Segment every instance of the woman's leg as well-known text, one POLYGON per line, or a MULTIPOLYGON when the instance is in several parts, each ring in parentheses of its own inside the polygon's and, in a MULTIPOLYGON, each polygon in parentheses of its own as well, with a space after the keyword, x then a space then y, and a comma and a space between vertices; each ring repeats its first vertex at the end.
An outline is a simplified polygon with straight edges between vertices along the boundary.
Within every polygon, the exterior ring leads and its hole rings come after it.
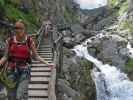
POLYGON ((16 96, 17 100, 27 100, 28 98, 28 86, 29 80, 28 79, 24 79, 26 80, 21 80, 23 81, 19 82, 17 89, 17 93, 16 96))
POLYGON ((25 69, 20 69, 20 74, 21 74, 19 78, 19 82, 17 86, 17 95, 16 96, 18 100, 27 100, 28 98, 28 90, 29 78, 30 74, 29 76, 29 69, 27 68, 25 69))
MULTIPOLYGON (((16 100, 16 86, 13 88, 9 88, 7 89, 8 91, 8 95, 7 93, 8 97, 8 100, 16 100)), ((16 72, 15 74, 14 69, 10 68, 8 68, 7 71, 7 76, 10 81, 16 82, 16 72)))

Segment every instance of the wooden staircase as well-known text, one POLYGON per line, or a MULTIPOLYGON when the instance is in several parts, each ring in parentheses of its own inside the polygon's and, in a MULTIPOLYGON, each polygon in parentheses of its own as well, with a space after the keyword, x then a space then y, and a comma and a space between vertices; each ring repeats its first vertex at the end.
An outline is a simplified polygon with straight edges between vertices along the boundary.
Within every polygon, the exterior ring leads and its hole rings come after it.
MULTIPOLYGON (((51 68, 50 68, 45 64, 40 63, 37 61, 32 61, 31 68, 31 79, 29 83, 28 90, 28 100, 48 100, 49 90, 49 83, 51 75, 51 68)), ((41 41, 40 46, 38 49, 38 51, 39 55, 47 61, 51 63, 52 61, 53 63, 52 58, 52 50, 50 45, 50 41, 49 40, 44 38, 45 39, 41 41)))

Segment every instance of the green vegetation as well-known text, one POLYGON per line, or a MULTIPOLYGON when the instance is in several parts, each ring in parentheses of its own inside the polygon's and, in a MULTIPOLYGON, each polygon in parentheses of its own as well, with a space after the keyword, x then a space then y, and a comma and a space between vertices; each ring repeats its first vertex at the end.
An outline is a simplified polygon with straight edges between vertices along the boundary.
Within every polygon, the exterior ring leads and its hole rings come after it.
POLYGON ((130 57, 125 65, 124 71, 125 70, 127 72, 133 70, 133 59, 131 58, 130 57))
MULTIPOLYGON (((114 14, 118 16, 122 16, 124 13, 128 11, 128 1, 126 0, 109 0, 108 3, 108 4, 112 9, 114 14)), ((132 22, 128 19, 123 19, 123 20, 119 22, 119 26, 118 30, 128 30, 128 32, 133 33, 133 27, 132 22)))
POLYGON ((118 28, 122 29, 126 29, 130 32, 132 33, 133 31, 133 26, 130 20, 126 19, 128 20, 121 21, 119 25, 120 27, 118 28))
POLYGON ((91 75, 92 63, 85 59, 81 59, 83 60, 80 60, 80 68, 81 72, 80 73, 81 76, 79 82, 78 80, 78 84, 80 87, 80 92, 81 90, 83 94, 84 93, 87 97, 89 97, 95 98, 95 85, 92 79, 91 75))
POLYGON ((120 0, 108 0, 108 4, 111 8, 112 7, 118 6, 120 0))
POLYGON ((89 69, 83 69, 85 70, 89 70, 90 68, 91 64, 91 62, 89 62, 89 61, 85 59, 81 59, 80 62, 80 66, 85 68, 89 68, 89 69))
POLYGON ((128 1, 126 0, 108 0, 108 6, 111 8, 116 9, 118 14, 121 15, 128 10, 128 1))
POLYGON ((32 33, 36 31, 37 31, 39 24, 39 17, 37 16, 30 10, 27 12, 26 13, 21 10, 19 6, 20 6, 21 2, 21 0, 0 0, 0 8, 5 11, 2 12, 1 10, 1 13, 4 13, 4 16, 1 16, 5 19, 6 17, 9 21, 14 23, 16 21, 20 19, 21 19, 26 23, 28 31, 32 32, 32 33))
POLYGON ((4 7, 5 3, 5 1, 4 0, 0 0, 0 7, 4 7))
POLYGON ((128 4, 127 0, 123 3, 122 3, 119 11, 119 15, 121 15, 128 10, 128 4))
POLYGON ((6 11, 6 15, 9 20, 15 22, 17 20, 21 19, 26 23, 29 30, 33 32, 36 30, 37 30, 38 20, 38 18, 30 12, 26 13, 23 12, 19 10, 11 5, 7 5, 6 8, 7 6, 6 11))
POLYGON ((77 23, 78 21, 78 17, 76 16, 77 15, 72 12, 68 10, 67 10, 65 11, 64 12, 64 17, 67 23, 77 23))

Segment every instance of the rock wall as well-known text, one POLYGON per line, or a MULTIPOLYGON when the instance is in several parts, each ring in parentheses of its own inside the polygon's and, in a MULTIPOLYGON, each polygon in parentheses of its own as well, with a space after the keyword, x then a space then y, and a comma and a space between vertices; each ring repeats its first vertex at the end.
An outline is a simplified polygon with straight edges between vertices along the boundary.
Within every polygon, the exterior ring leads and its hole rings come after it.
MULTIPOLYGON (((28 0, 32 3, 28 3, 30 4, 29 7, 34 9, 37 13, 39 15, 40 15, 42 20, 44 20, 48 18, 49 16, 50 18, 55 24, 59 23, 60 24, 64 24, 76 22, 78 21, 78 18, 77 18, 79 10, 79 5, 78 5, 72 0, 28 0)), ((27 6, 27 0, 22 0, 25 1, 24 5, 27 6)))
POLYGON ((92 79, 91 72, 93 64, 86 60, 82 58, 77 57, 73 51, 66 48, 64 48, 64 53, 62 73, 60 79, 58 81, 58 93, 59 97, 58 100, 95 100, 96 94, 96 90, 94 82, 92 79))

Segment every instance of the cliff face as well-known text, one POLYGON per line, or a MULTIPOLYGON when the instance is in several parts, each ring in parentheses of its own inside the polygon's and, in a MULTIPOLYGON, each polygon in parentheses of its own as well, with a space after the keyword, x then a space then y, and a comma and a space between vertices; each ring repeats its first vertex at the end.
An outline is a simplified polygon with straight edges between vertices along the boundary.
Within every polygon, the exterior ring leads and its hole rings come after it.
MULTIPOLYGON (((1 0, 0 3, 0 10, 1 16, 0 14, 0 19, 4 20, 8 20, 8 22, 13 23, 17 20, 20 19, 25 20, 23 21, 27 24, 28 30, 28 31, 33 32, 33 33, 37 31, 43 20, 51 19, 51 21, 55 24, 68 24, 77 23, 79 20, 78 15, 79 17, 79 5, 78 5, 72 0, 1 0)), ((1 33, 3 33, 2 31, 1 33)))
MULTIPOLYGON (((59 24, 64 23, 70 23, 77 22, 78 20, 77 15, 78 17, 78 13, 79 7, 75 2, 74 4, 73 0, 55 0, 57 1, 51 0, 44 0, 46 1, 42 0, 39 0, 38 5, 39 8, 37 12, 39 12, 39 15, 43 16, 47 17, 45 16, 50 16, 52 20, 56 23, 61 23, 59 24)), ((37 0, 32 0, 35 1, 37 0)))
POLYGON ((3 9, 7 9, 9 8, 8 5, 13 6, 11 7, 16 7, 19 11, 23 12, 27 13, 25 12, 31 12, 36 14, 34 15, 40 16, 38 17, 42 20, 48 17, 51 17, 55 22, 62 23, 70 23, 78 21, 78 17, 77 19, 79 9, 79 5, 78 5, 72 0, 0 0, 3 2, 0 2, 2 5, 3 3, 3 9))

